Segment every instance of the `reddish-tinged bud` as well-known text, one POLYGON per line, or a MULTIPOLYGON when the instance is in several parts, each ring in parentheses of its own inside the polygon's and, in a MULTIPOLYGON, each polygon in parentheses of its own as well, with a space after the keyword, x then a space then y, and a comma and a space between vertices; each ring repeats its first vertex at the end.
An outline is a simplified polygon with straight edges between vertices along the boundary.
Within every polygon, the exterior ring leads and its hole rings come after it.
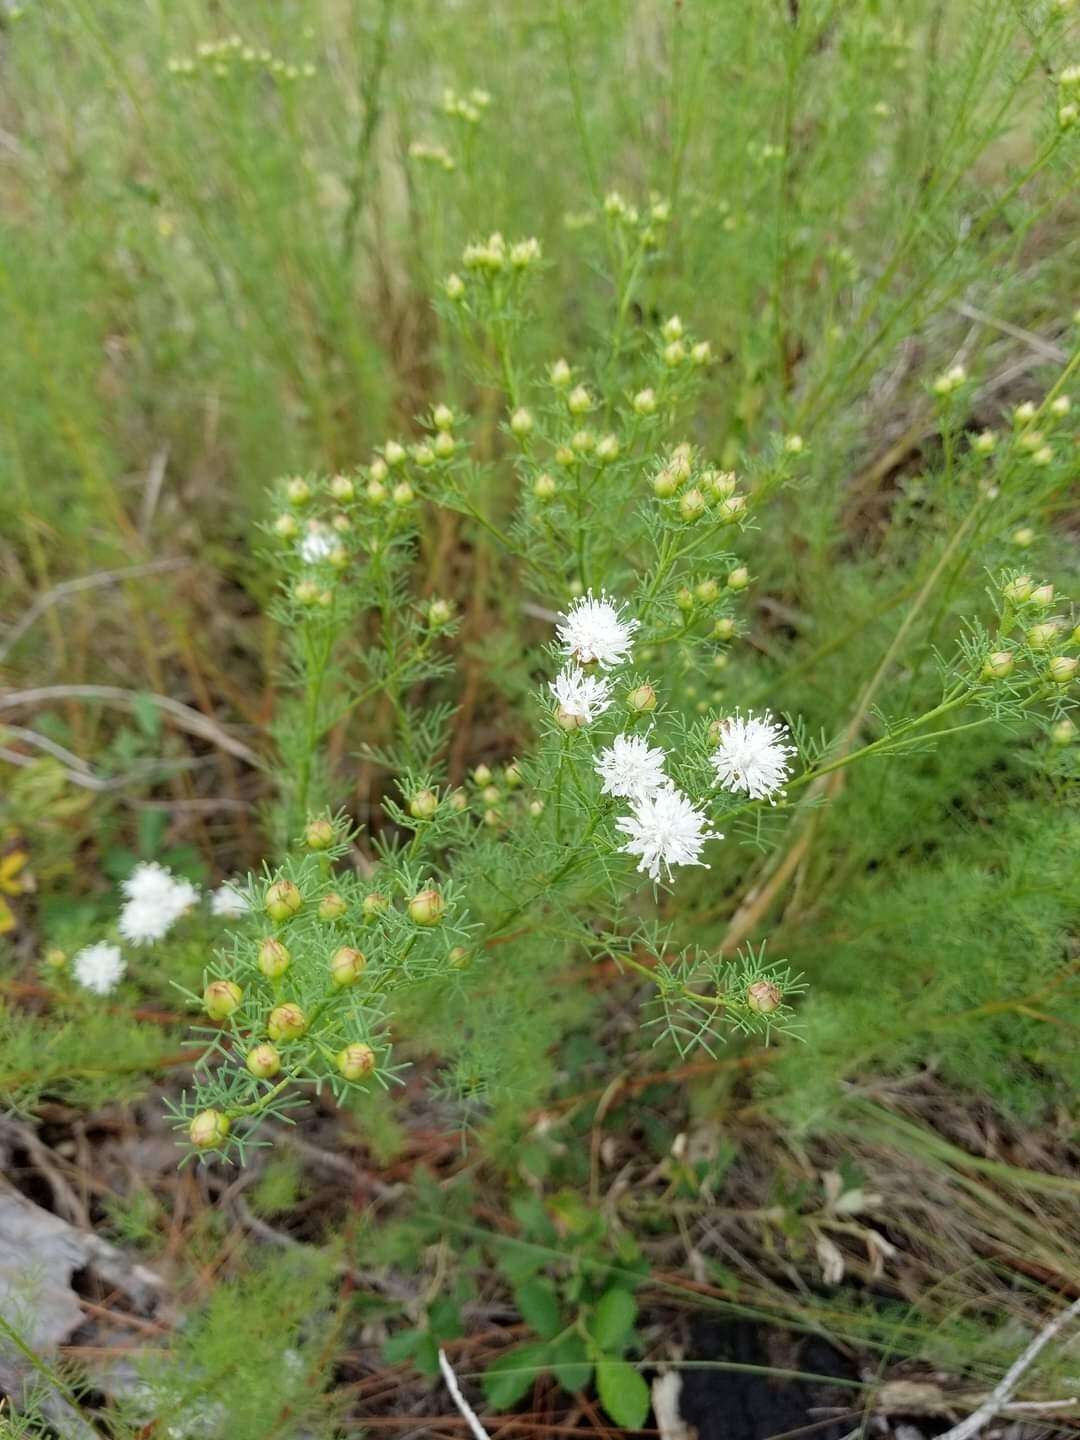
POLYGON ((254 1047, 248 1054, 246 1058, 246 1067, 253 1076, 260 1079, 270 1079, 279 1073, 281 1068, 281 1058, 277 1048, 268 1042, 264 1042, 254 1047))
POLYGON ((267 937, 260 944, 257 960, 260 971, 269 979, 276 979, 285 973, 291 961, 290 951, 283 943, 271 937, 267 937))
POLYGON ((270 918, 280 923, 288 920, 298 913, 303 903, 301 893, 295 884, 286 880, 279 880, 268 887, 264 900, 264 906, 270 918))
POLYGON ((770 981, 762 979, 754 982, 748 986, 746 994, 746 1001, 749 1008, 756 1013, 767 1015, 776 1011, 782 1003, 783 996, 779 987, 770 981))
POLYGON ((408 915, 415 924, 426 927, 434 926, 440 922, 445 911, 445 901, 439 892, 432 888, 426 888, 415 895, 408 904, 408 915))
POLYGON ((372 1074, 376 1066, 376 1057, 374 1051, 367 1044, 355 1043, 344 1048, 336 1057, 336 1064, 340 1074, 348 1081, 359 1081, 372 1074))
POLYGON ((189 1134, 192 1144, 201 1149, 218 1148, 226 1140, 231 1128, 230 1122, 227 1116, 217 1110, 209 1109, 196 1115, 190 1125, 189 1134))
POLYGON ((350 947, 340 947, 331 956, 329 966, 331 982, 335 988, 344 988, 357 982, 366 967, 366 958, 363 953, 350 947))
POLYGON ((242 1003, 243 993, 240 986, 231 981, 217 979, 206 986, 203 996, 203 1002, 207 1015, 213 1020, 224 1020, 233 1014, 242 1003))
POLYGON ((267 1028, 271 1039, 275 1041, 287 1041, 298 1038, 304 1034, 307 1028, 307 1018, 300 1006, 294 1003, 286 1003, 274 1008, 269 1014, 267 1028))

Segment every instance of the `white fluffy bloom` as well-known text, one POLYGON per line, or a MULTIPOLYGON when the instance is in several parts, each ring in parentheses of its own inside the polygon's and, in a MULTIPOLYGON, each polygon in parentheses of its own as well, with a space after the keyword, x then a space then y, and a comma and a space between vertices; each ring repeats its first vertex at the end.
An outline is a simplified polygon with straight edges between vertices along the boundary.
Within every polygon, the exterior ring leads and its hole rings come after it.
POLYGON ((789 773, 788 757, 796 754, 795 747, 786 743, 788 733, 784 726, 774 721, 767 710, 760 719, 749 713, 744 720, 737 712, 721 723, 718 745, 711 757, 720 785, 726 790, 745 793, 752 799, 768 798, 781 789, 789 773))
POLYGON ((123 937, 134 944, 150 943, 162 938, 172 926, 198 900, 198 892, 188 881, 176 879, 164 866, 151 862, 138 865, 122 886, 126 901, 119 916, 118 929, 123 937))
POLYGON ((579 725, 589 724, 607 709, 611 703, 611 687, 609 682, 601 677, 586 675, 577 665, 568 665, 549 686, 563 715, 579 725))
POLYGON ((250 908, 248 900, 234 883, 226 882, 213 892, 210 898, 211 913, 228 919, 237 918, 245 914, 250 908))
POLYGON ((662 867, 670 880, 672 865, 707 865, 699 858, 705 841, 724 837, 707 829, 707 816, 694 807, 688 798, 673 787, 666 787, 633 804, 631 816, 617 819, 616 827, 629 837, 621 851, 638 857, 638 870, 646 872, 655 883, 660 880, 662 867))
POLYGON ((622 618, 623 605, 613 601, 603 591, 597 600, 590 589, 587 595, 577 599, 557 625, 557 634, 566 655, 581 664, 597 662, 605 671, 623 662, 629 653, 633 634, 639 627, 638 620, 622 618))
POLYGON ((616 736, 611 746, 602 750, 596 758, 595 767, 603 782, 602 789, 605 794, 637 801, 644 799, 671 783, 664 772, 666 756, 662 749, 649 746, 647 739, 636 735, 621 734, 616 736))
POLYGON ((300 555, 305 564, 314 565, 327 560, 336 545, 331 534, 321 526, 312 524, 298 545, 300 555))
POLYGON ((75 956, 73 962, 74 977, 80 985, 98 995, 108 994, 116 987, 125 972, 126 966, 119 947, 103 942, 81 949, 75 956))

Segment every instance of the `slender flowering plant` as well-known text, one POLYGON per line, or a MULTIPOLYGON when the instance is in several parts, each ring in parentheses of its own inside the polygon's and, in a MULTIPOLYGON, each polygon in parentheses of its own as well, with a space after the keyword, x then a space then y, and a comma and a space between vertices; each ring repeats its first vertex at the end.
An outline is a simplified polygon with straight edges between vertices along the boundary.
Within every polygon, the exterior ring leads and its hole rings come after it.
MULTIPOLYGON (((771 498, 797 481, 808 454, 802 436, 777 434, 761 449, 717 457, 691 439, 696 395, 710 372, 711 348, 674 319, 628 338, 627 309, 667 221, 660 205, 647 224, 625 203, 603 208, 614 252, 636 257, 617 274, 613 330, 595 356, 526 365, 524 337, 543 253, 536 240, 495 235, 470 242, 435 303, 454 367, 480 394, 475 422, 462 404, 441 403, 418 418, 410 439, 390 439, 345 474, 289 476, 276 489, 262 549, 279 582, 272 612, 285 639, 287 704, 275 723, 281 789, 275 855, 258 874, 230 881, 211 901, 227 937, 187 1000, 200 1014, 194 1084, 175 1110, 189 1151, 241 1156, 268 1117, 288 1121, 307 1094, 326 1091, 349 1103, 394 1081, 418 1051, 438 1055, 433 1082, 466 1111, 512 1089, 519 1078, 515 1034, 552 1048, 579 989, 558 983, 568 966, 611 963, 635 984, 651 1033, 682 1055, 739 1033, 764 1041, 795 1026, 801 979, 744 931, 719 950, 701 946, 698 916, 720 902, 738 914, 765 852, 787 846, 853 763, 910 753, 952 730, 1038 713, 1060 726, 1067 718, 1077 639, 1067 608, 1027 574, 997 573, 985 615, 970 623, 949 655, 939 655, 940 697, 925 712, 889 717, 875 713, 872 680, 855 717, 820 739, 727 681, 727 665, 754 621, 754 530, 771 498), (489 537, 502 560, 501 590, 537 618, 528 653, 476 646, 451 603, 435 591, 426 538, 447 524, 489 537), (525 700, 512 733, 469 760, 455 717, 466 655, 476 682, 525 700), (373 803, 352 809, 359 766, 373 803), (496 395, 503 420, 484 431, 496 395)), ((1019 441, 970 461, 995 473, 963 511, 942 568, 983 528, 1009 523, 999 496, 1023 496, 1032 476, 1030 453, 1019 441)), ((131 881, 123 926, 136 944, 183 912, 186 895, 147 874, 131 881)), ((96 954, 76 965, 93 989, 113 984, 115 958, 96 954)), ((946 427, 958 388, 952 381, 937 395, 946 427)))

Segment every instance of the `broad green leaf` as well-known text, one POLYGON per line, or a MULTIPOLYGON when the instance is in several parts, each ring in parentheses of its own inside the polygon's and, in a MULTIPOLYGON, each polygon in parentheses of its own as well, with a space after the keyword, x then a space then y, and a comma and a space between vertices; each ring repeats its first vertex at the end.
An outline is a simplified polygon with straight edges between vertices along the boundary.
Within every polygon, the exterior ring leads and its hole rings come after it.
POLYGON ((612 1288, 605 1292, 598 1303, 590 1327, 590 1331, 601 1351, 619 1353, 624 1349, 632 1330, 637 1313, 637 1305, 633 1296, 626 1289, 612 1288))
POLYGON ((619 1359, 599 1359, 597 1363, 597 1388, 600 1400, 607 1414, 619 1425, 629 1429, 641 1428, 648 1414, 650 1402, 649 1389, 640 1374, 626 1361, 619 1359))
POLYGON ((585 1388, 592 1373, 592 1365, 588 1358, 584 1341, 580 1335, 572 1332, 561 1337, 549 1346, 548 1353, 550 1366, 563 1389, 572 1395, 585 1388))
POLYGON ((483 1388, 488 1401, 496 1410, 504 1410, 509 1408, 525 1395, 532 1385, 537 1375, 547 1368, 547 1348, 541 1344, 529 1343, 514 1348, 502 1354, 488 1368, 483 1377, 483 1388))
POLYGON ((390 1336, 382 1346, 382 1356, 387 1365, 394 1365, 412 1357, 415 1353, 423 1337, 423 1332, 416 1329, 410 1329, 390 1336))
POLYGON ((562 1327, 559 1304, 554 1288, 549 1281, 539 1278, 531 1278, 514 1289, 514 1300, 523 1319, 542 1339, 551 1340, 562 1327))

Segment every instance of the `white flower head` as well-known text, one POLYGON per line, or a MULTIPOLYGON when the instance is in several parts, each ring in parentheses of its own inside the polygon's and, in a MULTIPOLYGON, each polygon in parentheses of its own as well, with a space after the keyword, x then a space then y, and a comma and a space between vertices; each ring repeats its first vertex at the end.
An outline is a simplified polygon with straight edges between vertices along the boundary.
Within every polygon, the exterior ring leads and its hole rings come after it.
POLYGON ((549 686, 556 699, 560 715, 570 721, 572 725, 588 725, 611 705, 611 683, 602 677, 587 675, 576 665, 567 665, 549 686))
POLYGON ((671 783, 664 772, 665 752, 657 747, 650 747, 645 737, 635 735, 621 734, 614 738, 612 745, 601 751, 595 761, 595 768, 602 780, 603 793, 636 801, 643 800, 671 783))
POLYGON ((126 966, 119 947, 103 942, 82 949, 74 956, 73 967, 74 977, 80 985, 98 995, 106 995, 114 989, 124 974, 126 966))
POLYGON ((123 937, 133 944, 147 944, 162 938, 179 918, 197 902, 199 892, 187 880, 179 880, 164 866, 151 862, 138 865, 121 887, 127 898, 119 916, 118 929, 123 937))
POLYGON ((557 624, 557 633, 564 653, 579 664, 598 663, 605 671, 623 662, 629 655, 633 634, 640 627, 637 620, 623 618, 623 605, 611 599, 604 592, 596 599, 590 589, 586 596, 578 598, 557 624))
POLYGON ((753 799, 769 798, 782 788, 789 773, 789 757, 797 753, 795 747, 787 743, 788 733, 784 726, 774 721, 767 710, 759 719, 750 712, 744 720, 738 712, 721 722, 717 748, 710 758, 717 773, 718 783, 728 791, 744 793, 753 799))
POLYGON ((618 819, 615 826, 629 837, 621 851, 638 857, 638 870, 646 872, 655 883, 660 880, 662 867, 670 881, 672 867, 676 865, 700 865, 709 868, 700 858, 705 841, 724 837, 707 829, 708 817, 695 807, 687 797, 672 786, 658 790, 650 796, 634 803, 631 816, 618 819))
POLYGON ((305 564, 315 565, 328 559, 335 547, 334 538, 325 528, 317 523, 312 523, 299 543, 298 547, 301 558, 305 564))
POLYGON ((249 911, 250 906, 246 897, 234 882, 226 882, 213 892, 210 898, 210 908, 212 914, 228 919, 238 918, 249 911))

